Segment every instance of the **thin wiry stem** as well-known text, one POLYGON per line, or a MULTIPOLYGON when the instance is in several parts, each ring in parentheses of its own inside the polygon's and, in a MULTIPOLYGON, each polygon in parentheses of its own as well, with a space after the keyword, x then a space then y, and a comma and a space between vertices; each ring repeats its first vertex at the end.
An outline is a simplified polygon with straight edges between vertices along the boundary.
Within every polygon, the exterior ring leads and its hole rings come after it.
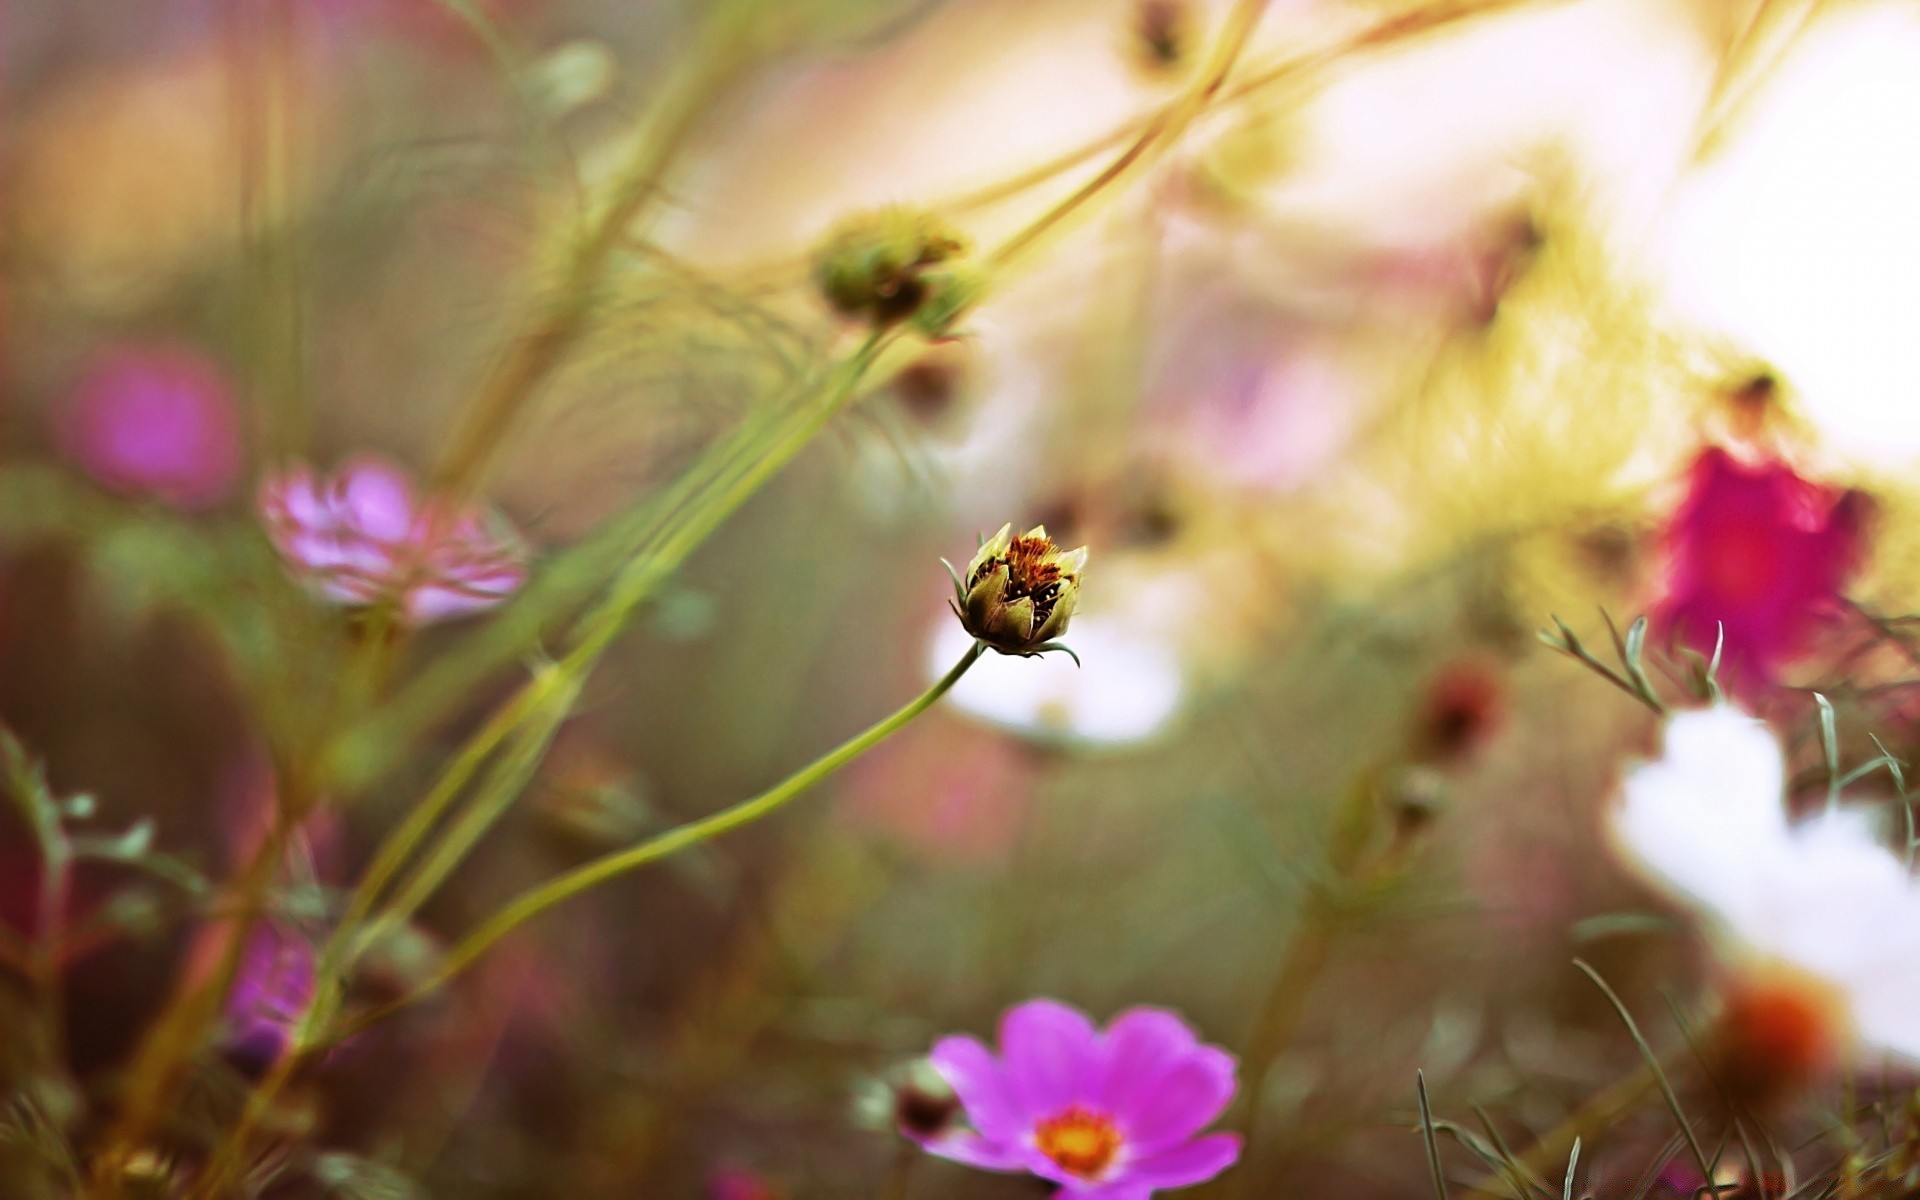
POLYGON ((605 882, 737 830, 773 814, 919 716, 946 694, 985 652, 985 645, 976 641, 942 678, 912 701, 761 794, 712 815, 682 825, 625 850, 613 852, 532 889, 507 904, 454 947, 430 979, 410 993, 357 1018, 349 1026, 349 1034, 431 994, 462 973, 503 938, 542 914, 605 882))

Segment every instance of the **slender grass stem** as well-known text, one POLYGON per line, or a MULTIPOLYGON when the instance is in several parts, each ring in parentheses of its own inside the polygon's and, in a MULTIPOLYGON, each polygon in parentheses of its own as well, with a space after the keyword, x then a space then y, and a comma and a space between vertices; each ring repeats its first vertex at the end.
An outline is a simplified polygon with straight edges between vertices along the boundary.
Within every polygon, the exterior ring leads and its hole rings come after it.
POLYGON ((976 642, 947 674, 919 697, 762 794, 708 817, 681 826, 624 851, 613 853, 522 894, 456 946, 433 977, 406 996, 357 1016, 342 1029, 321 1033, 331 1023, 332 1001, 317 998, 300 1021, 292 1045, 250 1095, 240 1117, 216 1151, 193 1196, 197 1200, 213 1200, 241 1166, 255 1132, 280 1093, 315 1054, 436 991, 469 968, 497 942, 528 921, 600 883, 718 837, 772 814, 933 706, 970 669, 986 648, 976 642))
POLYGON ((1202 113, 1221 89, 1267 5, 1268 0, 1239 0, 1229 15, 1209 61, 1196 83, 1174 103, 1150 116, 1136 139, 1088 182, 1009 238, 988 257, 988 266, 1003 267, 1029 251, 1083 207, 1085 203, 1144 164, 1179 135, 1202 113))
POLYGON ((357 1017, 344 1032, 345 1037, 435 992, 463 972, 502 939, 549 910, 609 880, 737 830, 773 814, 925 712, 951 689, 984 653, 985 645, 976 642, 942 678, 912 701, 763 793, 704 818, 690 822, 629 848, 602 857, 528 891, 506 905, 454 947, 438 971, 427 982, 405 996, 357 1017))

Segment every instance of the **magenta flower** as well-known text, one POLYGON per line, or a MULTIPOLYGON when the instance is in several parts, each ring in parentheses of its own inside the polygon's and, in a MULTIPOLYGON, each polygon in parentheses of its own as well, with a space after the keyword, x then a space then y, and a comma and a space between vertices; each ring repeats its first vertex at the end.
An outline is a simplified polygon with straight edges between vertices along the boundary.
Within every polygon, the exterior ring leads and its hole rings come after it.
POLYGON ((1664 598, 1655 617, 1668 634, 1705 653, 1710 653, 1723 628, 1726 675, 1736 686, 1772 683, 1779 669, 1807 649, 1813 636, 1838 607, 1842 585, 1859 560, 1869 502, 1863 493, 1826 487, 1800 478, 1786 464, 1774 461, 1747 467, 1723 449, 1709 448, 1692 465, 1688 493, 1667 530, 1669 565, 1664 598))
POLYGON ((151 495, 187 511, 207 507, 227 495, 239 475, 242 439, 233 391, 224 373, 213 360, 184 346, 125 346, 99 356, 81 380, 58 426, 65 453, 99 483, 121 493, 151 495))
POLYGON ((222 1044, 228 1056, 243 1069, 258 1074, 277 1061, 288 1047, 294 1026, 312 997, 315 984, 315 950, 310 941, 295 930, 265 918, 251 931, 225 1008, 226 1029, 222 1044))
POLYGON ((329 481, 302 465, 271 477, 262 484, 260 504, 268 534, 295 574, 326 599, 348 605, 395 604, 407 619, 418 624, 496 606, 520 586, 525 577, 524 548, 500 519, 473 506, 457 510, 418 502, 406 474, 383 460, 363 456, 347 464, 329 481))
POLYGON ((1103 1031, 1096 1031, 1084 1014, 1044 998, 1009 1009, 1001 1021, 999 1058, 974 1037, 945 1037, 935 1044, 930 1061, 957 1093, 972 1128, 913 1138, 934 1154, 987 1170, 1029 1172, 1060 1185, 1056 1200, 1143 1200, 1156 1190, 1189 1186, 1213 1178, 1237 1160, 1241 1140, 1232 1133, 1195 1137, 1222 1112, 1235 1091, 1235 1060, 1223 1050, 1201 1044, 1176 1014, 1140 1007, 1123 1012, 1103 1031))

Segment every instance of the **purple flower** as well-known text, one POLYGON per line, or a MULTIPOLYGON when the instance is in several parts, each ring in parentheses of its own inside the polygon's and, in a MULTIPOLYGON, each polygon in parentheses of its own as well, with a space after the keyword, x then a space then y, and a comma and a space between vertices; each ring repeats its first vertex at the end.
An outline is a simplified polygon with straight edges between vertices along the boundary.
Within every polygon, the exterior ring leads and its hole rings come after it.
POLYGON ((999 1058, 974 1037, 944 1037, 932 1048, 931 1063, 956 1091, 972 1128, 914 1138, 934 1154, 987 1170, 1029 1172, 1060 1185, 1056 1200, 1143 1200, 1156 1190, 1185 1187, 1213 1178, 1237 1160, 1241 1140, 1234 1134, 1195 1136, 1221 1113, 1235 1092, 1235 1061, 1227 1052, 1203 1044, 1174 1013, 1150 1008, 1128 1009, 1099 1032, 1080 1011, 1043 998, 1014 1007, 1001 1020, 999 1058))
POLYGON ((287 1049, 293 1026, 312 997, 315 983, 315 952, 311 943, 296 931, 271 920, 262 920, 250 935, 225 1007, 227 1027, 223 1045, 229 1057, 244 1069, 258 1073, 272 1065, 287 1049))
POLYGON ((1770 461, 1745 466, 1723 449, 1710 448, 1692 466, 1688 495, 1666 532, 1671 565, 1656 623, 1702 653, 1710 653, 1723 628, 1726 672, 1737 687, 1772 684, 1779 669, 1801 654, 1839 606, 1842 586, 1861 556, 1869 499, 1861 492, 1845 492, 1802 479, 1785 463, 1770 461))
POLYGON ((191 348, 163 345, 129 345, 102 354, 82 378, 58 429, 66 453, 100 484, 123 493, 152 495, 185 510, 205 508, 225 497, 239 474, 241 455, 239 424, 231 385, 216 363, 191 348))
POLYGON ((396 604, 408 621, 422 623, 482 610, 498 604, 518 588, 525 578, 524 547, 500 519, 473 506, 456 509, 418 502, 408 477, 391 463, 363 456, 344 465, 332 479, 323 479, 301 464, 263 482, 260 502, 267 533, 295 573, 324 598, 346 605, 396 604))

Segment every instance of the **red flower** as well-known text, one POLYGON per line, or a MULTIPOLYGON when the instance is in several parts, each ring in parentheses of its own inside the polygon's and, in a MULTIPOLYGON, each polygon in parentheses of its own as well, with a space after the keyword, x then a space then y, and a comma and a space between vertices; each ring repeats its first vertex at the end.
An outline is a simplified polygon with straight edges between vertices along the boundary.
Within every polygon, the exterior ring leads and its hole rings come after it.
POLYGON ((1688 495, 1674 515, 1666 535, 1669 563, 1664 597, 1655 618, 1665 635, 1710 654, 1720 631, 1724 631, 1722 678, 1734 686, 1763 686, 1774 681, 1779 669, 1805 651, 1814 635, 1839 606, 1841 585, 1858 563, 1870 501, 1863 493, 1827 487, 1801 478, 1782 462, 1770 461, 1747 467, 1719 447, 1704 451, 1691 468, 1688 495))

